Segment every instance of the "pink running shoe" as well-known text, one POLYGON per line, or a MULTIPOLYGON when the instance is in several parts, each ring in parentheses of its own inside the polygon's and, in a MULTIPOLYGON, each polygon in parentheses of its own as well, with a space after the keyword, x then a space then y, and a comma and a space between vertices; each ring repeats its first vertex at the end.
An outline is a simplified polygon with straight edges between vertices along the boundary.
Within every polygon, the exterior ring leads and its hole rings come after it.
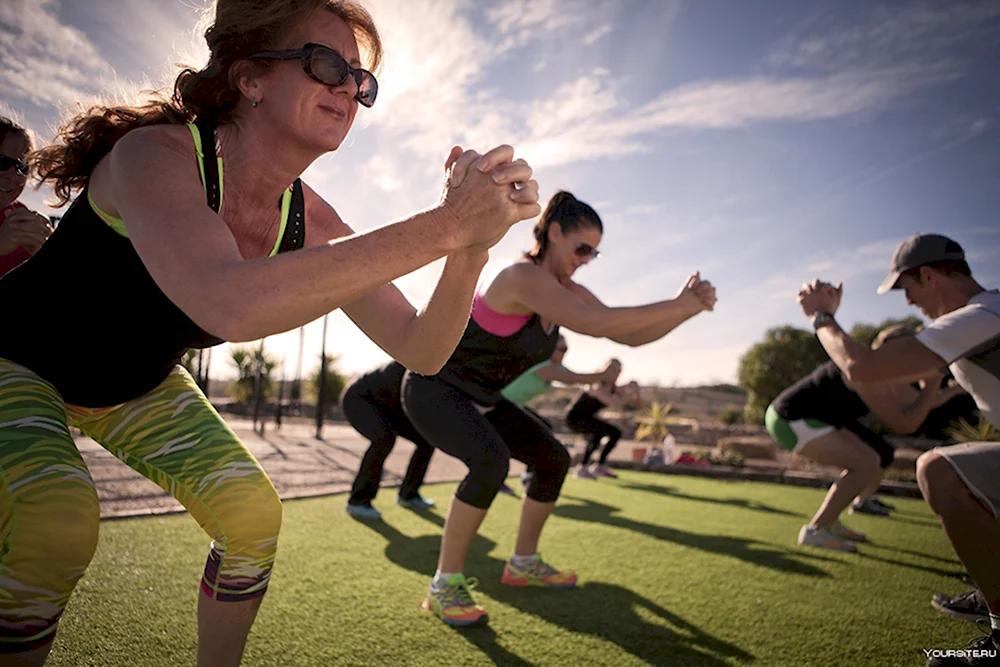
POLYGON ((596 480, 597 476, 593 473, 585 466, 580 465, 576 471, 575 476, 580 479, 596 480))

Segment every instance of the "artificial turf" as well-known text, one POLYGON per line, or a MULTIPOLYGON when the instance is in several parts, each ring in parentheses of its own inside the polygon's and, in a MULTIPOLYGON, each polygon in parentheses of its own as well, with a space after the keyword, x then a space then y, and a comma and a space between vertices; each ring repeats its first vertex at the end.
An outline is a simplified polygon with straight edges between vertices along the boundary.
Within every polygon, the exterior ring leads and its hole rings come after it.
MULTIPOLYGON (((395 490, 385 489, 375 503, 384 510, 384 522, 361 524, 344 514, 344 495, 286 503, 277 561, 270 589, 249 640, 243 664, 256 666, 397 665, 741 665, 924 665, 926 648, 963 648, 978 632, 976 626, 939 615, 928 603, 933 592, 962 592, 961 568, 932 514, 920 500, 892 498, 898 509, 891 518, 850 516, 844 522, 870 535, 856 555, 796 547, 794 538, 823 497, 820 489, 625 472, 619 480, 569 480, 540 545, 546 561, 581 574, 575 590, 516 589, 499 585, 503 563, 512 551, 520 504, 499 495, 470 551, 466 573, 479 579, 477 599, 491 613, 489 627, 456 631, 418 609, 434 569, 445 507, 455 485, 425 486, 424 495, 439 502, 437 511, 417 513, 395 506, 395 490)), ((189 516, 178 516, 104 522, 98 552, 63 617, 49 665, 180 666, 195 663, 197 586, 208 540, 189 516)))

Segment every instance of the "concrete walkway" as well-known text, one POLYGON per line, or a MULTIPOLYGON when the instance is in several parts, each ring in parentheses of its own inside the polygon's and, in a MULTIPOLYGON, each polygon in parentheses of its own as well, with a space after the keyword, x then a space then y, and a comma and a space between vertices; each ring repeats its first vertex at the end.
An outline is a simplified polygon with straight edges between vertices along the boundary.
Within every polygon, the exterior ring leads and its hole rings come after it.
MULTIPOLYGON (((254 431, 250 419, 230 418, 226 420, 264 468, 283 499, 305 498, 349 492, 368 442, 346 423, 330 422, 325 425, 322 440, 315 439, 315 424, 304 419, 285 422, 279 431, 269 422, 263 437, 254 431)), ((102 518, 119 518, 179 512, 184 508, 164 491, 125 465, 89 438, 79 436, 76 441, 96 483, 100 500, 102 518)), ((749 480, 819 487, 829 485, 830 475, 788 471, 775 461, 749 461, 746 468, 679 466, 648 466, 631 460, 633 447, 641 444, 623 439, 608 460, 612 467, 728 479, 749 480)), ((456 482, 465 477, 466 469, 460 461, 442 452, 436 451, 424 483, 456 482)), ((415 446, 400 437, 385 466, 382 487, 394 487, 400 484, 415 446)), ((883 482, 883 492, 919 498, 919 489, 912 483, 883 482)), ((577 460, 582 452, 582 440, 569 436, 559 435, 577 460)), ((394 491, 382 491, 375 505, 394 502, 394 491)), ((524 464, 511 460, 510 476, 518 476, 524 471, 524 464)), ((520 484, 515 482, 511 485, 520 492, 520 484)))

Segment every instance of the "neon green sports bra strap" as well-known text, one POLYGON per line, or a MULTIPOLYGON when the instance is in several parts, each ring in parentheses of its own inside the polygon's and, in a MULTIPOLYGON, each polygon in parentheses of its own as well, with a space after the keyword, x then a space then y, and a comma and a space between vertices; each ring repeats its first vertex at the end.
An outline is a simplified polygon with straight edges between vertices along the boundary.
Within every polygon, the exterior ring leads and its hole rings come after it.
POLYGON ((204 155, 199 131, 197 127, 194 123, 187 123, 187 126, 192 135, 202 184, 205 185, 204 160, 204 155))
POLYGON ((269 256, 273 256, 277 255, 283 240, 289 215, 291 201, 293 193, 292 188, 288 188, 283 193, 281 201, 281 213, 280 224, 275 244, 269 256))

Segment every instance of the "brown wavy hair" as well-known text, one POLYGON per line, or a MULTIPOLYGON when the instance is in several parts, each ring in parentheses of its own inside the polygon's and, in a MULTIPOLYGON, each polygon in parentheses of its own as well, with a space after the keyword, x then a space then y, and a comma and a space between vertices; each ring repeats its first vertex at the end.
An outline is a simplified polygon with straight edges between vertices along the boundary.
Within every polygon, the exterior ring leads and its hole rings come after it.
MULTIPOLYGON (((59 129, 54 143, 29 155, 29 163, 37 177, 38 185, 49 182, 57 198, 57 206, 65 206, 84 187, 97 164, 127 132, 140 127, 163 124, 183 124, 198 118, 224 123, 232 119, 241 96, 237 83, 236 65, 255 52, 275 49, 282 39, 301 25, 315 12, 323 10, 331 12, 345 22, 354 34, 366 57, 368 70, 377 71, 383 56, 381 40, 373 19, 364 7, 352 0, 216 0, 213 21, 204 34, 210 53, 208 64, 199 71, 186 66, 177 74, 171 95, 154 91, 146 102, 134 105, 94 105, 72 118, 59 129)), ((274 65, 271 61, 255 61, 249 64, 262 73, 274 65)))
POLYGON ((601 219, 593 208, 587 204, 575 198, 571 193, 559 190, 549 201, 533 230, 536 246, 524 255, 537 262, 543 259, 548 249, 548 230, 553 223, 558 224, 564 233, 584 227, 594 227, 603 234, 603 225, 601 219))

